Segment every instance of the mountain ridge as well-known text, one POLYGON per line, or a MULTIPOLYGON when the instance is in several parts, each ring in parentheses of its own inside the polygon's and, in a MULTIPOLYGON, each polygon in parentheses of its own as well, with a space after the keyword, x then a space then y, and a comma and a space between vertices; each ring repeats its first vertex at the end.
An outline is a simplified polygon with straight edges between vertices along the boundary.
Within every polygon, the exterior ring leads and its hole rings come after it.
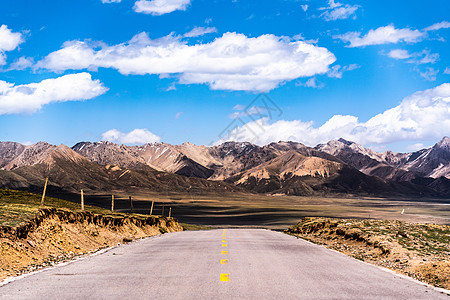
MULTIPOLYGON (((43 176, 45 172, 42 165, 50 166, 56 162, 65 161, 59 173, 67 173, 66 168, 77 175, 75 165, 86 166, 95 171, 96 176, 103 178, 98 186, 107 186, 108 180, 124 181, 111 175, 114 169, 125 170, 139 182, 146 182, 151 186, 155 185, 142 177, 148 176, 154 180, 156 173, 179 176, 175 181, 186 181, 182 178, 196 178, 210 182, 227 182, 233 186, 242 187, 252 192, 299 194, 309 194, 319 191, 329 191, 347 193, 380 194, 393 193, 397 190, 408 195, 450 195, 450 138, 445 137, 432 147, 409 153, 377 152, 356 143, 342 139, 334 140, 312 147, 292 141, 280 141, 261 146, 245 142, 227 142, 213 146, 196 145, 189 143, 174 145, 163 143, 146 144, 139 146, 120 145, 109 142, 79 142, 71 148, 64 145, 57 146, 42 142, 27 146, 12 142, 0 142, 0 166, 2 179, 0 183, 15 182, 15 186, 24 186, 22 180, 34 182, 33 176, 43 176), (380 193, 371 188, 370 184, 380 187, 380 193)), ((72 178, 66 177, 70 185, 75 185, 72 178)))

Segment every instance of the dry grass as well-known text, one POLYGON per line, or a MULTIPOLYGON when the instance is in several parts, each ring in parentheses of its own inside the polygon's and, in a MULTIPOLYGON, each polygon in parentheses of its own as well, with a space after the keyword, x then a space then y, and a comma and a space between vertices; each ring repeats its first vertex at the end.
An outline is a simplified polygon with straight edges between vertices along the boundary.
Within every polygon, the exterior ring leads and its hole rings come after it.
POLYGON ((433 224, 422 224, 388 220, 366 220, 319 218, 305 218, 300 222, 289 228, 286 232, 339 251, 355 258, 391 269, 442 288, 450 289, 450 226, 433 224))

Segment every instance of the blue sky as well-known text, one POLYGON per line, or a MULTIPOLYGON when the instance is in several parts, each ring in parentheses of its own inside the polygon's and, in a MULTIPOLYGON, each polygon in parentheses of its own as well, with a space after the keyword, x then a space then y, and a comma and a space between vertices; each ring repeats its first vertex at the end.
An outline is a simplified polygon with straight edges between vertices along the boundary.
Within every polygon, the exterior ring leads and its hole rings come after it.
POLYGON ((173 144, 188 142, 207 145, 223 140, 249 141, 260 144, 281 140, 295 140, 311 146, 333 139, 342 137, 379 150, 409 151, 430 146, 445 135, 450 135, 450 32, 450 1, 352 1, 274 0, 270 1, 134 0, 25 1, 17 0, 3 3, 0 14, 0 140, 30 143, 41 141, 72 146, 75 142, 107 140, 119 143, 134 144, 161 141, 173 144), (270 100, 251 102, 261 93, 265 93, 270 100))

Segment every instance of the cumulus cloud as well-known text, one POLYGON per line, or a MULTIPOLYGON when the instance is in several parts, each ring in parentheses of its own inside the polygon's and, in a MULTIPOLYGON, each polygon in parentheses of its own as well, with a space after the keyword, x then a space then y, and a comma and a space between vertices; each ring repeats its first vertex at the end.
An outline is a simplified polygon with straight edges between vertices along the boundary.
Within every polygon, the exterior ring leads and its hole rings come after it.
POLYGON ((6 26, 8 25, 1 25, 0 28, 0 65, 5 65, 6 63, 6 57, 5 52, 10 51, 11 51, 17 48, 19 44, 23 43, 24 41, 22 34, 18 32, 13 32, 6 26))
POLYGON ((446 67, 446 68, 443 73, 446 74, 450 74, 450 67, 446 67))
POLYGON ((106 3, 119 3, 122 1, 120 0, 101 0, 101 2, 105 4, 106 3))
POLYGON ((344 72, 351 71, 359 68, 360 66, 356 64, 350 64, 350 65, 342 67, 340 65, 336 65, 331 68, 327 73, 328 77, 337 78, 342 78, 344 72))
POLYGON ((135 12, 149 14, 157 16, 165 14, 170 13, 177 10, 186 10, 189 4, 190 4, 190 0, 140 0, 135 3, 133 8, 135 12))
POLYGON ((330 64, 334 63, 336 58, 328 49, 307 43, 303 41, 293 41, 286 38, 268 34, 257 37, 248 37, 242 34, 228 32, 208 43, 201 43, 190 45, 180 37, 168 36, 154 40, 150 39, 146 33, 141 33, 133 37, 129 42, 111 46, 89 41, 72 41, 64 43, 61 49, 51 53, 41 61, 37 62, 36 67, 56 71, 88 69, 92 70, 100 67, 117 69, 121 73, 126 75, 131 74, 141 75, 148 74, 171 75, 177 78, 180 84, 207 84, 211 89, 222 90, 268 91, 277 87, 284 82, 303 77, 309 77, 327 72, 330 64))
POLYGON ((393 25, 389 25, 375 29, 371 29, 366 35, 361 36, 362 32, 348 32, 344 34, 332 36, 335 39, 339 39, 345 42, 349 42, 348 47, 362 47, 370 45, 377 45, 402 42, 413 43, 419 42, 428 36, 428 32, 448 28, 450 28, 450 23, 445 21, 443 22, 434 24, 422 30, 412 29, 407 28, 399 29, 395 28, 393 25))
POLYGON ((366 122, 360 122, 356 116, 346 115, 335 115, 322 125, 317 127, 313 122, 306 122, 299 120, 288 121, 284 120, 271 121, 267 118, 263 118, 233 128, 224 140, 247 141, 262 145, 282 140, 290 140, 300 142, 311 146, 341 137, 362 144, 384 144, 401 141, 433 140, 441 138, 450 132, 450 83, 445 83, 434 88, 418 92, 405 98, 399 105, 374 116, 366 122))
POLYGON ((217 31, 218 30, 214 27, 195 27, 190 31, 184 34, 183 37, 195 37, 200 36, 211 33, 216 33, 217 31))
POLYGON ((304 5, 300 5, 303 11, 306 12, 307 11, 309 6, 305 4, 304 5))
POLYGON ((154 134, 146 129, 135 129, 130 132, 126 133, 121 132, 116 129, 112 129, 102 134, 102 140, 107 141, 123 144, 142 144, 160 142, 160 137, 154 134))
POLYGON ((332 21, 342 19, 346 19, 353 16, 354 19, 356 19, 355 11, 360 7, 357 5, 342 4, 338 2, 336 3, 335 4, 334 0, 328 0, 328 5, 330 6, 321 8, 319 9, 325 11, 319 16, 321 17, 326 21, 332 21))
POLYGON ((9 67, 9 70, 23 70, 32 67, 34 63, 34 59, 30 57, 24 57, 22 56, 14 61, 9 67))
POLYGON ((108 89, 98 80, 92 80, 90 73, 80 73, 63 76, 53 79, 47 79, 37 83, 17 85, 0 80, 0 115, 4 114, 27 113, 32 113, 38 110, 44 105, 55 102, 78 101, 91 99, 105 93, 108 89))

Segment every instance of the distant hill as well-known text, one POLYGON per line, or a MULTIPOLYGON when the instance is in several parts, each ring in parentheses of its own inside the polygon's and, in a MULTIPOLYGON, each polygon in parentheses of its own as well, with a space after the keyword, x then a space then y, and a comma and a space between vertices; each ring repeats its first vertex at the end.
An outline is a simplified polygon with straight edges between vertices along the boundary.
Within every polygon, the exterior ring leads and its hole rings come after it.
POLYGON ((304 195, 332 193, 419 197, 450 197, 450 139, 445 137, 431 148, 409 153, 377 152, 341 138, 312 148, 296 142, 279 142, 261 146, 243 142, 227 142, 214 146, 199 146, 189 143, 174 145, 163 143, 146 144, 141 146, 118 145, 110 142, 81 142, 70 148, 63 145, 56 146, 43 142, 27 146, 11 142, 0 142, 0 186, 14 188, 41 187, 43 177, 51 176, 53 184, 61 189, 76 191, 82 188, 100 191, 112 189, 124 190, 134 188, 152 191, 170 190, 184 192, 195 189, 200 192, 240 192, 244 191, 273 194, 304 195))
POLYGON ((5 188, 33 189, 42 190, 43 179, 49 176, 52 187, 68 193, 78 193, 82 188, 86 191, 105 192, 116 190, 126 191, 133 190, 156 192, 211 193, 222 193, 235 192, 240 190, 231 185, 221 182, 210 181, 194 177, 188 177, 155 170, 148 166, 142 165, 134 170, 111 165, 102 165, 91 161, 64 145, 52 146, 42 143, 26 146, 25 150, 14 159, 7 166, 9 170, 0 170, 0 185, 5 188))

